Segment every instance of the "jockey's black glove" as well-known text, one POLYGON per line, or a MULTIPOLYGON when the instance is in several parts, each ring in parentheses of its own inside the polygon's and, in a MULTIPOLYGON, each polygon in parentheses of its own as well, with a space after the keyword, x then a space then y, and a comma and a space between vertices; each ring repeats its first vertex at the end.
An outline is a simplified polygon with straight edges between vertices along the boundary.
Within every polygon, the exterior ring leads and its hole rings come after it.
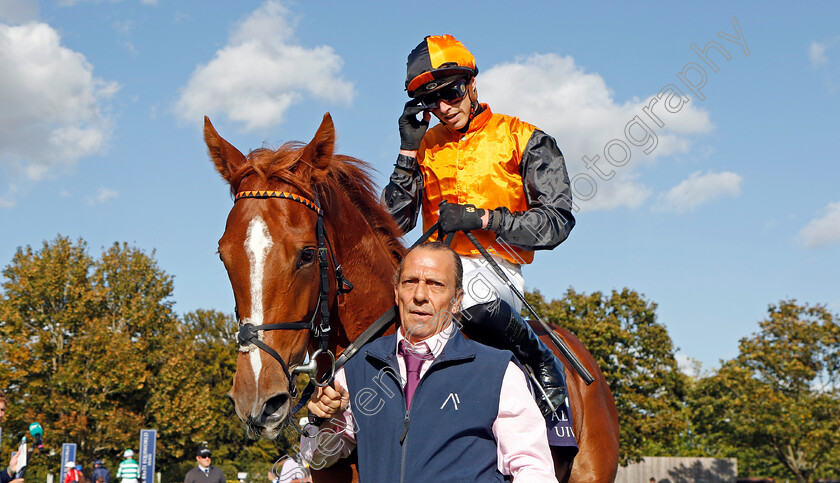
POLYGON ((485 209, 477 209, 473 204, 459 204, 443 201, 439 206, 439 222, 441 230, 447 233, 462 231, 468 231, 482 228, 482 222, 481 217, 484 215, 485 209))
POLYGON ((425 115, 419 120, 416 115, 423 113, 424 110, 415 98, 406 103, 403 113, 400 117, 398 122, 401 142, 400 149, 403 150, 414 151, 418 150, 422 139, 429 125, 429 120, 425 115))

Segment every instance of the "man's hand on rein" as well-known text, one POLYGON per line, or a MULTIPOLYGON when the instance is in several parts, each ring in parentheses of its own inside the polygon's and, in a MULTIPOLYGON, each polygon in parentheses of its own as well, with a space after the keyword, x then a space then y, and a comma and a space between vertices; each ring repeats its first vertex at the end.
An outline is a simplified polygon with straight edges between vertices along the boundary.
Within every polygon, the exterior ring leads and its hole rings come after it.
POLYGON ((324 419, 330 419, 340 416, 346 409, 350 400, 349 392, 336 381, 334 381, 332 386, 317 387, 315 393, 307 406, 308 410, 310 414, 324 419))

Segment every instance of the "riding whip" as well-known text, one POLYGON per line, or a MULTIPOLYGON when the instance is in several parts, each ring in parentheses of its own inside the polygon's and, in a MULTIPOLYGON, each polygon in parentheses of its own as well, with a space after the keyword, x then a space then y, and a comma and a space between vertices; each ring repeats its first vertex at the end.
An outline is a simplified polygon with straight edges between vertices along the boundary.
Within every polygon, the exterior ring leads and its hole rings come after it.
POLYGON ((547 333, 554 344, 588 386, 594 381, 594 378, 588 370, 571 350, 568 346, 541 318, 526 300, 524 296, 513 284, 498 264, 482 245, 478 239, 470 232, 465 230, 464 233, 476 248, 488 262, 502 281, 504 281, 509 289, 514 293, 547 333))

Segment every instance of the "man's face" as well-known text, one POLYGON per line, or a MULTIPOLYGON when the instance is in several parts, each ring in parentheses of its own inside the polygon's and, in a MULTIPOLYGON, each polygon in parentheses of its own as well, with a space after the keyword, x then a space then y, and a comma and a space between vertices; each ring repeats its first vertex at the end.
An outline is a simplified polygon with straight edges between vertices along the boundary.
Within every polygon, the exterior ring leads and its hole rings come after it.
POLYGON ((461 99, 450 104, 443 100, 439 101, 437 108, 430 110, 443 124, 453 130, 459 130, 465 127, 468 123, 471 110, 471 92, 473 92, 475 85, 475 78, 472 78, 467 87, 467 94, 461 99))
POLYGON ((404 336, 412 343, 421 341, 439 332, 450 324, 453 314, 458 312, 461 294, 456 291, 455 264, 452 254, 446 251, 420 248, 409 253, 404 261, 402 273, 395 287, 395 298, 398 308, 404 336))
POLYGON ((6 410, 6 405, 5 401, 0 401, 0 422, 2 422, 4 418, 6 410))
POLYGON ((207 455, 208 456, 197 456, 196 458, 200 467, 204 468, 210 466, 211 462, 211 456, 207 455))

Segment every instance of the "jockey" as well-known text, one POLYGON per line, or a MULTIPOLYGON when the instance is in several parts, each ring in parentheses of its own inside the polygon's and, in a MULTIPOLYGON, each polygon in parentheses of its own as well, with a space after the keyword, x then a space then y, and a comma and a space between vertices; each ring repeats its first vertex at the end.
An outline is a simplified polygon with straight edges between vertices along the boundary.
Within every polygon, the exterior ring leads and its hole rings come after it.
POLYGON ((451 35, 428 36, 408 55, 406 89, 410 98, 399 121, 401 145, 394 171, 382 195, 383 204, 406 233, 415 227, 418 215, 422 210, 424 231, 439 221, 443 232, 457 232, 451 246, 461 256, 464 269, 463 330, 468 337, 495 347, 511 350, 521 362, 529 366, 551 403, 540 397, 539 406, 546 416, 567 400, 563 366, 520 315, 522 303, 491 269, 461 230, 472 230, 477 239, 485 246, 521 293, 525 289, 520 265, 532 262, 534 250, 552 249, 565 240, 576 222, 571 212, 572 203, 569 180, 564 159, 553 138, 534 126, 513 117, 492 112, 489 106, 478 102, 476 83, 477 68, 473 54, 451 35), (431 112, 441 122, 428 130, 431 112))

